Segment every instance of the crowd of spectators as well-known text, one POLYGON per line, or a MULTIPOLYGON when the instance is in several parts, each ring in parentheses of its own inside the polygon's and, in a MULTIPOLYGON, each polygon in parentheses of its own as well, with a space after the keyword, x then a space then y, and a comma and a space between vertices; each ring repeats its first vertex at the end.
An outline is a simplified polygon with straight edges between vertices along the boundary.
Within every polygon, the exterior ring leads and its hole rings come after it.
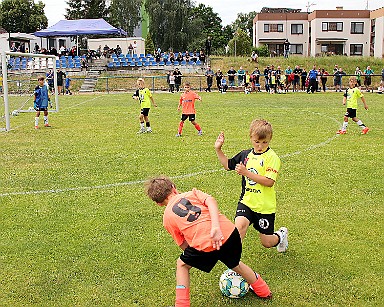
MULTIPOLYGON (((368 92, 373 91, 372 84, 372 75, 375 73, 369 65, 363 71, 357 66, 354 72, 348 74, 336 64, 330 73, 324 68, 314 66, 308 71, 304 68, 297 65, 292 69, 289 65, 283 70, 281 66, 267 65, 262 71, 257 67, 252 71, 245 70, 241 66, 237 71, 232 66, 225 74, 219 68, 215 73, 209 65, 205 73, 207 81, 207 86, 206 91, 210 92, 215 77, 217 88, 220 92, 225 92, 227 88, 243 87, 245 92, 260 91, 262 83, 267 93, 285 93, 289 91, 296 92, 302 91, 307 93, 324 92, 328 91, 328 86, 333 87, 335 92, 340 92, 343 90, 342 85, 342 78, 347 75, 355 75, 358 81, 358 86, 363 88, 368 92)), ((384 67, 381 72, 381 80, 379 90, 384 88, 384 67)))

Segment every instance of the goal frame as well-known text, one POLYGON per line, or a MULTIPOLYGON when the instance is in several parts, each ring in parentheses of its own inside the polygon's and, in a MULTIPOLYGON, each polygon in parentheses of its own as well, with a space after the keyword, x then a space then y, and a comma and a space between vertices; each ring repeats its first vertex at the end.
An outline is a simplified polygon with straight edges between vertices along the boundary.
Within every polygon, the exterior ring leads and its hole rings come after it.
POLYGON ((55 99, 55 103, 56 109, 50 112, 59 112, 59 102, 58 93, 57 80, 56 55, 48 55, 28 53, 14 52, 7 51, 3 51, 1 54, 2 69, 3 83, 3 98, 4 102, 5 124, 5 131, 11 131, 10 120, 10 116, 11 118, 9 107, 8 84, 8 73, 7 60, 7 56, 33 57, 48 58, 52 58, 53 62, 54 83, 55 99))

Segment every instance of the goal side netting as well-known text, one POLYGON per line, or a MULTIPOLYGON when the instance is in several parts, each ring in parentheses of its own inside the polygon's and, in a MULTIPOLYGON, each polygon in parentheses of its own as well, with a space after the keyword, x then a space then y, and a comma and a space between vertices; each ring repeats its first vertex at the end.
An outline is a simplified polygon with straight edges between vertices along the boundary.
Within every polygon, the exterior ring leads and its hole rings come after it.
POLYGON ((22 113, 28 113, 35 112, 34 107, 34 95, 35 89, 38 84, 37 78, 41 76, 46 77, 45 81, 50 93, 50 97, 49 112, 59 112, 59 106, 57 81, 56 56, 52 55, 33 54, 29 53, 7 52, 2 52, 1 56, 2 74, 2 82, 0 82, 2 89, 3 103, 0 104, 0 131, 8 131, 13 129, 31 119, 31 117, 22 113))

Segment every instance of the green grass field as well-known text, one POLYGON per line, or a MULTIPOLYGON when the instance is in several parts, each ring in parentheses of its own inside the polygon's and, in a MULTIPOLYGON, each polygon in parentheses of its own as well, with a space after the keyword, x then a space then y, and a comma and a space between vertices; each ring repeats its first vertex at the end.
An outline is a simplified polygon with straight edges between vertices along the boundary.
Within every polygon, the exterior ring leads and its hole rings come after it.
POLYGON ((137 135, 139 107, 129 93, 116 95, 79 95, 60 98, 61 112, 49 115, 52 128, 33 129, 33 112, 11 118, 11 126, 17 128, 0 136, 0 306, 168 306, 174 303, 175 263, 181 251, 162 227, 162 208, 152 203, 143 193, 143 181, 152 176, 163 174, 172 177, 181 192, 196 187, 216 197, 222 212, 233 219, 241 187, 241 176, 221 169, 213 147, 214 141, 221 130, 225 131, 226 139, 223 150, 229 157, 250 146, 248 128, 252 118, 265 118, 273 123, 274 134, 271 146, 282 158, 282 167, 276 186, 278 207, 276 227, 287 226, 290 232, 290 245, 285 255, 261 246, 256 232, 251 228, 244 242, 243 260, 261 274, 274 292, 273 301, 264 302, 249 292, 244 299, 229 299, 222 296, 218 286, 219 277, 226 268, 219 263, 210 274, 191 270, 192 306, 384 306, 383 251, 384 147, 384 107, 382 95, 365 93, 370 110, 366 111, 359 105, 358 115, 372 130, 366 135, 361 135, 358 127, 351 121, 347 135, 335 136, 345 111, 340 93, 331 93, 270 95, 265 93, 246 95, 242 93, 202 93, 203 102, 197 102, 197 119, 205 133, 201 138, 187 121, 181 138, 175 138, 179 120, 176 110, 179 96, 162 93, 154 96, 159 107, 150 112, 153 134, 137 135))

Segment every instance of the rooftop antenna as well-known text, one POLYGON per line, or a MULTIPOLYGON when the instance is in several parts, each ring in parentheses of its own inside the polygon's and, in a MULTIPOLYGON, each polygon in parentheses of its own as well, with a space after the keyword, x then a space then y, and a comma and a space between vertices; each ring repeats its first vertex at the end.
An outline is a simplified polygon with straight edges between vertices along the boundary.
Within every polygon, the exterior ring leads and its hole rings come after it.
POLYGON ((365 9, 368 10, 369 10, 369 0, 366 1, 366 5, 365 9))
POLYGON ((316 5, 316 3, 308 1, 306 7, 307 9, 307 13, 310 13, 310 8, 315 5, 316 5))

